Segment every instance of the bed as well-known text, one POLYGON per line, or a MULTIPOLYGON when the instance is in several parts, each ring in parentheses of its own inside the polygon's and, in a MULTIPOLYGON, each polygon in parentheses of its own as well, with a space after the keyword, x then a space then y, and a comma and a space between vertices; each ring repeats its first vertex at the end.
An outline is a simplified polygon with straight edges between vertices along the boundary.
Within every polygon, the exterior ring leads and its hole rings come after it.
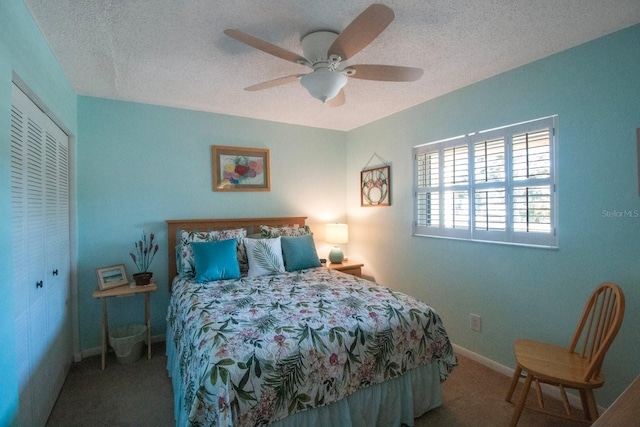
POLYGON ((412 426, 416 417, 442 404, 441 384, 458 363, 441 319, 428 305, 409 296, 366 280, 330 269, 320 264, 305 216, 271 218, 192 220, 168 220, 169 264, 171 298, 167 315, 167 368, 173 382, 176 426, 254 426, 267 425, 279 427, 310 426, 412 426))

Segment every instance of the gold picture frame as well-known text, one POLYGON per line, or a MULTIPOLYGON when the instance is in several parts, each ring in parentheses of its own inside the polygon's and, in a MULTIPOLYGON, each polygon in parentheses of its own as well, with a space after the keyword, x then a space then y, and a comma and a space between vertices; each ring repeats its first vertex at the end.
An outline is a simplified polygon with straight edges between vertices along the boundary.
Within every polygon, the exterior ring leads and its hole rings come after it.
POLYGON ((382 166, 361 171, 361 192, 361 207, 376 207, 391 206, 390 166, 382 166))
POLYGON ((96 274, 100 291, 130 284, 127 277, 126 269, 124 264, 119 264, 117 265, 113 265, 96 269, 96 274))
POLYGON ((270 191, 269 153, 269 149, 264 149, 214 145, 212 148, 212 157, 213 191, 270 191))

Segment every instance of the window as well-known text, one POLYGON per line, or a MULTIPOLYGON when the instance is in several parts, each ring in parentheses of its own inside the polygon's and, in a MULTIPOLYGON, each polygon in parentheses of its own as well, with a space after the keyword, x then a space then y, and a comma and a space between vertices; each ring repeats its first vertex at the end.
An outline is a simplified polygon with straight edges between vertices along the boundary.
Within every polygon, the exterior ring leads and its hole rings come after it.
POLYGON ((557 247, 556 188, 554 165, 556 116, 501 128, 484 131, 414 147, 414 235, 428 236, 529 245, 557 247))

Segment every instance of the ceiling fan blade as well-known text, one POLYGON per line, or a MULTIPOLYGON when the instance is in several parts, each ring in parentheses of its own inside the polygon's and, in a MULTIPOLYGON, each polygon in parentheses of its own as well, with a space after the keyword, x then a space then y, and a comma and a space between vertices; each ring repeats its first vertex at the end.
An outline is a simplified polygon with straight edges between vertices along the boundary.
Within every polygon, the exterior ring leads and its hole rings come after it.
POLYGON ((356 72, 348 77, 367 80, 401 82, 409 82, 418 80, 424 73, 422 69, 410 67, 385 65, 365 64, 348 66, 356 72))
POLYGON ((264 52, 291 62, 306 65, 308 62, 304 57, 263 40, 236 29, 228 29, 223 32, 229 36, 239 41, 264 52))
POLYGON ((334 97, 328 100, 325 104, 329 106, 330 107, 337 107, 343 105, 345 102, 345 96, 344 89, 341 89, 338 94, 334 97))
POLYGON ((339 55, 343 61, 352 57, 373 41, 393 20, 395 15, 392 9, 382 4, 373 4, 366 9, 348 25, 336 39, 328 51, 328 55, 339 55))
POLYGON ((290 83, 297 81, 301 78, 303 74, 296 75, 292 75, 279 78, 264 82, 254 85, 247 87, 243 90, 250 91, 256 91, 270 88, 290 83))

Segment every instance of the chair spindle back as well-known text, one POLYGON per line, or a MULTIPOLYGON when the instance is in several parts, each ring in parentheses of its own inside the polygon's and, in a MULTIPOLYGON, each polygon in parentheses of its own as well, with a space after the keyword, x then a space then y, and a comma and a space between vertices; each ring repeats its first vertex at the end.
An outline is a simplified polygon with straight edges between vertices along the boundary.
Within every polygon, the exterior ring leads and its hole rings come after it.
POLYGON ((578 353, 590 362, 589 368, 586 372, 583 379, 587 381, 599 375, 604 357, 618 332, 624 316, 625 304, 624 294, 619 286, 613 283, 607 282, 596 288, 588 300, 579 323, 569 347, 569 351, 578 353))

